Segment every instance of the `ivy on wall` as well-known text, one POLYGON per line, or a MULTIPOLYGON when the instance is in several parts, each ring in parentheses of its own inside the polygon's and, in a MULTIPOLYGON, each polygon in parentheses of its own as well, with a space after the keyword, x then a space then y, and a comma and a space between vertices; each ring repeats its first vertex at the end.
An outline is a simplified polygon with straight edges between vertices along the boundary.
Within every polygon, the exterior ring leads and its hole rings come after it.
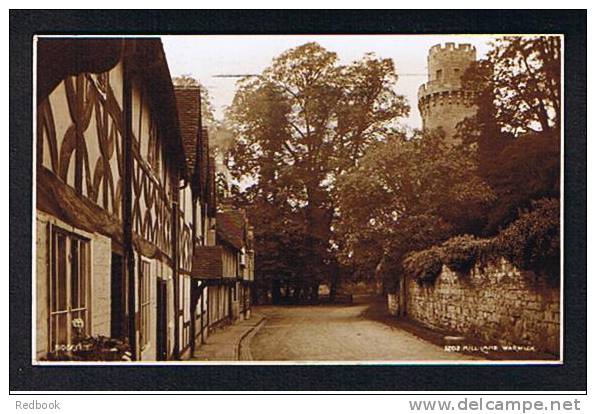
POLYGON ((559 200, 547 198, 534 202, 530 211, 520 214, 519 218, 503 230, 495 237, 487 239, 482 239, 469 235, 462 235, 451 238, 439 245, 407 255, 403 262, 405 271, 421 284, 433 283, 441 273, 443 265, 463 275, 468 273, 474 266, 485 264, 490 261, 502 257, 506 259, 520 269, 533 271, 539 276, 551 282, 559 281, 560 247, 560 213, 559 200))

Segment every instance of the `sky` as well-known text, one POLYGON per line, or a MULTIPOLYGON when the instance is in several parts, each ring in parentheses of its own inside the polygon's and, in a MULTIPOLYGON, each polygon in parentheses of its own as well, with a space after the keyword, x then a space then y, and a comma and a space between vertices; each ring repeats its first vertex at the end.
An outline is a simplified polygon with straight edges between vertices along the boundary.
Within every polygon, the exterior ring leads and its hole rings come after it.
POLYGON ((427 80, 426 59, 429 48, 435 44, 448 42, 461 43, 469 43, 475 46, 477 51, 477 58, 482 58, 489 49, 488 43, 495 37, 481 35, 331 35, 191 35, 187 36, 162 36, 162 40, 172 76, 189 75, 199 80, 209 90, 217 119, 222 119, 226 107, 232 103, 238 78, 217 78, 216 75, 235 75, 258 74, 271 64, 272 60, 286 50, 314 40, 327 49, 336 52, 341 64, 346 64, 359 59, 367 52, 373 52, 381 58, 392 58, 399 76, 396 88, 397 93, 405 95, 411 107, 410 116, 403 122, 411 128, 421 128, 421 121, 417 106, 417 95, 418 87, 427 80))

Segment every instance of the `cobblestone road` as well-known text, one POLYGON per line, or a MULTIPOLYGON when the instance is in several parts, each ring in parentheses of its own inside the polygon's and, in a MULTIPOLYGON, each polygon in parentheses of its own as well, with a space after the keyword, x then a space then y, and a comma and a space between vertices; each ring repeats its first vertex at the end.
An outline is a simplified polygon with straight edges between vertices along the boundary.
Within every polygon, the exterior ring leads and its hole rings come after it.
POLYGON ((440 347, 398 328, 365 318, 362 313, 368 308, 367 303, 348 306, 331 305, 325 306, 259 306, 254 309, 268 318, 266 322, 251 339, 250 346, 253 360, 272 361, 358 361, 467 360, 478 359, 473 356, 446 352, 440 347))

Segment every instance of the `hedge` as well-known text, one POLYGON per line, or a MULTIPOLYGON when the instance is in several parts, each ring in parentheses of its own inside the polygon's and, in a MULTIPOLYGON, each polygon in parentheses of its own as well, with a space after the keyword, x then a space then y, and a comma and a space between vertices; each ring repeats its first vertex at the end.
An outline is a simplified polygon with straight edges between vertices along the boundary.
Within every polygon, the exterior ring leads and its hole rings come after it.
POLYGON ((407 273, 421 283, 432 283, 439 275, 443 265, 458 273, 465 274, 477 264, 483 264, 492 259, 503 257, 519 268, 525 270, 530 270, 552 281, 559 279, 560 248, 559 199, 542 199, 533 203, 531 211, 520 214, 519 218, 493 238, 485 239, 479 239, 469 235, 456 236, 439 245, 422 251, 414 252, 406 256, 403 262, 404 268, 407 273))

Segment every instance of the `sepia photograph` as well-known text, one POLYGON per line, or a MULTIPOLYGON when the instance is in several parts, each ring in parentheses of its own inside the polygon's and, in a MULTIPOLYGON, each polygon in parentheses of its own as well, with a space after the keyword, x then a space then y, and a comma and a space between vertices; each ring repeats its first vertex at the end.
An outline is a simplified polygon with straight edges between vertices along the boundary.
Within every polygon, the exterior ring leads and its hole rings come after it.
POLYGON ((566 39, 560 34, 312 35, 188 35, 102 36, 40 35, 34 37, 34 129, 33 358, 35 364, 93 363, 280 364, 440 364, 559 363, 563 362, 562 181, 563 61, 566 39))
MULTIPOLYGON (((587 10, 474 9, 334 10, 183 10, 169 9, 27 10, 10 10, 9 41, 9 214, 7 275, 9 392, 17 410, 30 406, 25 394, 58 408, 70 401, 92 411, 212 409, 191 395, 238 395, 238 409, 265 414, 281 405, 244 401, 248 394, 289 395, 286 406, 309 412, 327 409, 321 401, 292 402, 302 395, 396 395, 396 412, 438 411, 468 411, 486 395, 495 403, 539 393, 584 394, 587 387, 587 10), (105 394, 141 397, 128 405, 119 398, 94 403, 105 394)), ((342 399, 327 408, 346 413, 366 411, 371 402, 342 399)), ((541 402, 555 412, 578 401, 568 398, 541 402)))

